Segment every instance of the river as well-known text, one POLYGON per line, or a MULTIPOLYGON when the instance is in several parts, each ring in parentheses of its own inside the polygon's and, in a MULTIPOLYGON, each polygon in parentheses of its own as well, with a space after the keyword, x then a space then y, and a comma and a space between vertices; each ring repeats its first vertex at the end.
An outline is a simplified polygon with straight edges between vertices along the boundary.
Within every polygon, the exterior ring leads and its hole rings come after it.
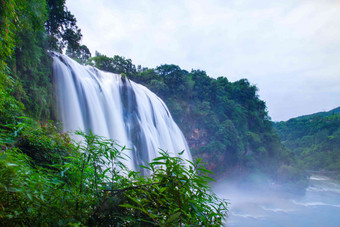
POLYGON ((243 187, 237 187, 230 183, 219 183, 214 186, 214 191, 221 197, 229 200, 229 216, 226 222, 227 227, 302 227, 306 226, 311 227, 340 227, 340 184, 325 176, 317 175, 310 176, 310 183, 305 193, 299 194, 290 193, 279 190, 275 187, 269 185, 260 189, 251 189, 243 187))

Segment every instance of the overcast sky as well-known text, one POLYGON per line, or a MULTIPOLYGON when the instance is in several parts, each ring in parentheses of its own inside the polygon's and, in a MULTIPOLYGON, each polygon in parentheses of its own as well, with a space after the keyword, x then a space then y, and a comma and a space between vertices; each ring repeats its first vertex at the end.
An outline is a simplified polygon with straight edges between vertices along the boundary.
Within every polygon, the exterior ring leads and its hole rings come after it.
POLYGON ((146 67, 155 67, 161 64, 176 64, 185 70, 198 69, 205 70, 210 77, 224 76, 233 81, 245 78, 258 87, 260 98, 266 102, 271 118, 275 121, 284 120, 301 115, 328 110, 340 106, 340 0, 211 0, 67 0, 67 6, 77 19, 83 35, 82 43, 88 46, 94 56, 95 50, 108 56, 119 55, 132 59, 134 64, 146 67))

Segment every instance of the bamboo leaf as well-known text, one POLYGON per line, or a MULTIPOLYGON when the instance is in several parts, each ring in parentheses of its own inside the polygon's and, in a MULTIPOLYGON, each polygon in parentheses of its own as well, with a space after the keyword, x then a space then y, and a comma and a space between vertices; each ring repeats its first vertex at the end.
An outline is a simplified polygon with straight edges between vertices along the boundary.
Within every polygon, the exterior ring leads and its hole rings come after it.
POLYGON ((170 216, 166 222, 166 224, 170 224, 171 223, 175 220, 180 217, 181 213, 182 212, 178 212, 170 216))

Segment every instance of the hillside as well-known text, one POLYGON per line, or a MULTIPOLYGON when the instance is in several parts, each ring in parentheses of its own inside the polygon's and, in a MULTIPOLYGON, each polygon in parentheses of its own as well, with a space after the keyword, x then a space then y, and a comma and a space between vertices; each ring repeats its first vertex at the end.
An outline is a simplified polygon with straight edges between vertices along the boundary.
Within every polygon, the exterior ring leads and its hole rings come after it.
POLYGON ((61 52, 65 49, 69 55, 77 56, 79 61, 89 55, 87 47, 79 45, 81 37, 80 29, 76 25, 76 19, 65 6, 65 0, 52 1, 5 0, 0 3, 0 205, 0 226, 160 226, 184 225, 199 226, 205 225, 222 226, 227 214, 227 202, 215 196, 208 183, 212 179, 207 176, 209 171, 198 162, 192 163, 186 162, 179 157, 171 157, 166 153, 162 153, 158 159, 143 168, 150 170, 150 175, 144 176, 132 170, 127 169, 121 162, 125 147, 117 145, 114 141, 94 135, 90 131, 77 133, 83 140, 80 145, 71 140, 68 134, 61 131, 61 127, 53 120, 57 119, 52 73, 52 60, 48 54, 51 50, 61 52))
POLYGON ((336 107, 338 108, 335 108, 329 111, 318 112, 313 114, 300 116, 298 117, 295 118, 297 119, 309 119, 317 117, 324 117, 328 116, 329 117, 335 114, 340 114, 340 107, 336 107))
POLYGON ((193 70, 189 72, 176 65, 162 65, 155 68, 136 67, 131 60, 120 56, 108 57, 97 52, 95 56, 89 59, 87 63, 103 70, 116 73, 121 73, 134 81, 144 85, 161 97, 168 106, 173 117, 183 132, 189 144, 192 153, 195 158, 201 158, 207 163, 207 167, 219 176, 239 176, 258 172, 277 179, 294 181, 302 178, 301 171, 297 171, 294 155, 281 144, 278 136, 274 133, 271 120, 266 110, 265 102, 259 99, 256 86, 252 85, 246 78, 232 83, 225 77, 214 78, 210 77, 203 70, 193 70))
POLYGON ((279 135, 283 144, 295 153, 305 168, 316 171, 326 171, 333 173, 339 177, 340 165, 340 121, 339 108, 326 112, 322 112, 305 116, 294 118, 287 121, 274 123, 274 128, 279 135))
MULTIPOLYGON (((66 54, 83 64, 89 64, 106 71, 123 74, 128 78, 144 85, 154 92, 165 101, 169 108, 173 117, 183 132, 189 144, 194 157, 201 158, 207 163, 207 167, 221 176, 239 175, 260 172, 276 179, 296 181, 302 177, 296 167, 296 161, 294 155, 281 144, 278 136, 274 133, 271 120, 267 113, 265 103, 258 98, 256 86, 252 85, 246 78, 232 83, 226 77, 212 78, 203 71, 198 69, 189 72, 176 65, 162 65, 152 69, 133 65, 132 60, 119 56, 108 57, 98 53, 93 57, 86 46, 79 44, 82 36, 76 22, 76 18, 64 7, 65 1, 58 2, 41 0, 33 5, 26 1, 19 1, 11 0, 1 7, 1 16, 7 20, 1 22, 1 35, 3 39, 0 50, 1 58, 1 71, 0 89, 2 93, 0 103, 0 121, 1 125, 16 124, 21 123, 20 116, 28 116, 45 125, 48 121, 58 119, 55 102, 52 73, 52 62, 47 51, 61 52, 66 49, 66 54)), ((7 139, 2 137, 2 147, 13 147, 13 144, 7 144, 7 139)), ((5 138, 8 132, 6 127, 2 125, 5 138)))

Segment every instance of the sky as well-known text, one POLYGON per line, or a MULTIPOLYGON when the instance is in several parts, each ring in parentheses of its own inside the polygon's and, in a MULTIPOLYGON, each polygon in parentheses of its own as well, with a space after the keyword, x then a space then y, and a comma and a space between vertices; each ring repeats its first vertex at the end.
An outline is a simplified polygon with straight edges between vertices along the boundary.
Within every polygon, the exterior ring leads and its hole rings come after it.
POLYGON ((88 47, 93 55, 97 51, 108 56, 120 55, 131 59, 135 65, 152 68, 164 64, 175 64, 186 70, 199 69, 206 71, 209 76, 215 78, 222 76, 227 77, 230 82, 245 78, 258 87, 260 98, 266 102, 269 114, 273 121, 287 120, 294 117, 332 109, 340 105, 340 0, 215 0, 72 0, 67 0, 66 6, 76 17, 83 36, 82 43, 88 47))

